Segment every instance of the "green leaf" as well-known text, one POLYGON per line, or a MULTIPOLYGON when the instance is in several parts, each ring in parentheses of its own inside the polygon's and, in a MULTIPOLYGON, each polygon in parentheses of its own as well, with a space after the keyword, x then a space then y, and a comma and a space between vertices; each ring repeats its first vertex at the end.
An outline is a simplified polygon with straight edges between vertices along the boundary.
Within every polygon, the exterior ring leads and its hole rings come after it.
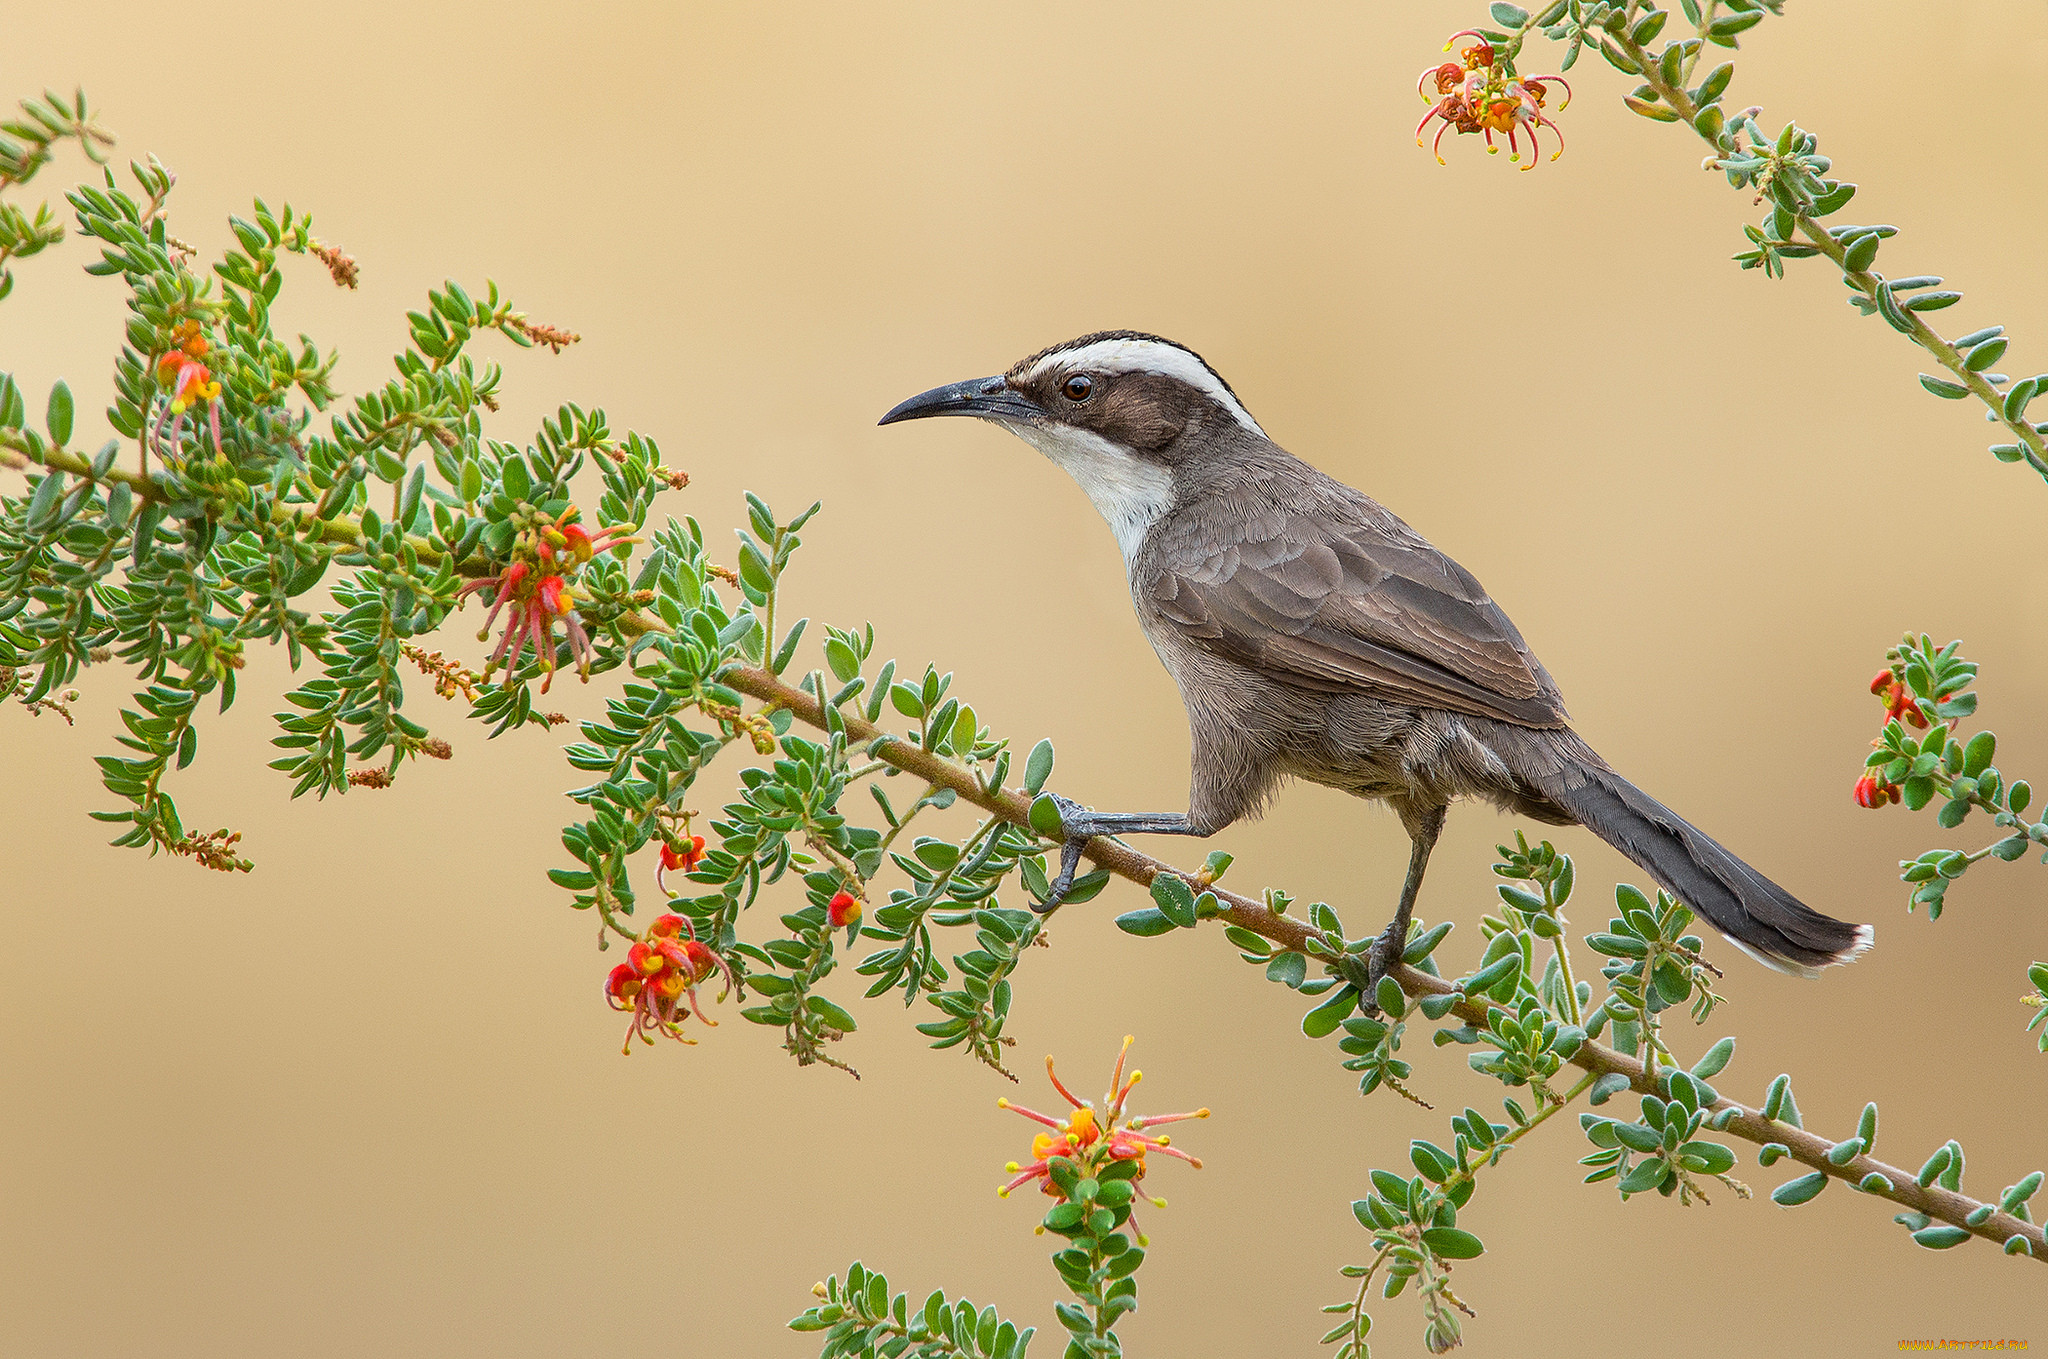
POLYGON ((1735 1038, 1725 1037, 1714 1044, 1692 1069, 1691 1073, 1694 1077, 1704 1080, 1710 1079, 1726 1068, 1734 1053, 1736 1045, 1735 1038))
POLYGON ((1730 39, 1758 23, 1764 16, 1764 12, 1760 9, 1744 13, 1727 14, 1715 18, 1708 27, 1708 37, 1721 45, 1734 45, 1723 40, 1730 39))
POLYGON ((1679 1149, 1679 1155, 1697 1159, 1700 1163, 1700 1173, 1723 1175, 1735 1165, 1736 1157, 1732 1149, 1720 1144, 1707 1141, 1685 1142, 1679 1149))
MULTIPOLYGON (((1425 995, 1418 1000, 1418 1007, 1425 1017, 1433 1021, 1438 1020, 1455 1008, 1461 997, 1459 992, 1425 995)), ((1580 1039, 1584 1037, 1581 1030, 1580 1039)))
POLYGON ((1274 951, 1274 945, 1263 937, 1237 926, 1225 926, 1225 937, 1231 944, 1243 951, 1255 954, 1262 958, 1270 956, 1274 951))
POLYGON ((1453 930, 1453 922, 1443 921, 1426 931, 1411 934, 1404 947, 1402 961, 1408 966, 1419 966, 1453 930))
POLYGON ((1455 1172, 1455 1162, 1446 1152, 1425 1140, 1418 1139, 1411 1142, 1411 1160, 1418 1172, 1426 1178, 1440 1185, 1455 1172))
POLYGON ((1489 11, 1494 21, 1503 27, 1512 30, 1519 30, 1529 22, 1529 12, 1513 3, 1505 3, 1501 0, 1494 0, 1489 7, 1489 11))
POLYGON ((1027 759, 1024 785, 1026 792, 1034 797, 1041 792, 1053 769, 1054 763, 1054 745, 1049 739, 1041 739, 1033 748, 1027 759))
POLYGON ((1827 216, 1845 207, 1855 194, 1857 185, 1849 183, 1838 183, 1815 198, 1812 213, 1815 217, 1827 216))
POLYGON ((1945 399, 1956 400, 1962 399, 1970 395, 1970 390, 1966 386, 1922 373, 1919 377, 1921 385, 1929 392, 1945 399))
POLYGON ((811 995, 806 998, 805 1007, 807 1012, 827 1027, 842 1033, 851 1033, 857 1030, 857 1023, 849 1013, 841 1007, 821 996, 811 995))
POLYGON ((892 686, 889 691, 890 700, 899 712, 908 718, 921 719, 925 714, 925 706, 918 690, 906 684, 898 683, 892 686))
POLYGON ((1970 1239, 1973 1233, 1961 1227, 1945 1224, 1926 1227, 1911 1234, 1915 1243, 1930 1249, 1949 1249, 1970 1239))
POLYGON ((65 478, 60 474, 53 472, 43 476, 30 498, 25 518, 27 528, 34 533, 42 533, 50 528, 65 487, 65 478))
POLYGON ((1847 272, 1866 272, 1876 258, 1881 240, 1876 233, 1867 233, 1857 237, 1846 246, 1843 264, 1847 272))
POLYGON ((1306 978, 1307 958, 1301 952, 1287 951, 1279 954, 1270 961, 1266 970, 1267 980, 1298 989, 1306 978))
POLYGON ((1307 1013, 1301 1023, 1303 1033, 1313 1039, 1319 1039, 1333 1032, 1344 1019, 1352 1013, 1360 998, 1360 992, 1353 986, 1346 984, 1338 989, 1331 997, 1307 1013))
POLYGON ((1445 1259, 1459 1260, 1476 1258, 1484 1253, 1484 1246, 1480 1239, 1468 1232, 1452 1227, 1430 1227, 1421 1232, 1422 1243, 1434 1254, 1445 1259))
POLYGON ((1377 983, 1374 999, 1381 1011, 1394 1018, 1399 1018, 1404 1015, 1407 1007, 1407 997, 1398 983, 1392 976, 1382 976, 1377 983))
POLYGON ((65 380, 59 379, 51 389, 46 414, 46 426, 53 444, 60 448, 69 443, 73 427, 74 398, 65 380))
POLYGON ((1145 907, 1118 915, 1114 919, 1115 926, 1126 933, 1141 937, 1153 937, 1169 933, 1178 928, 1175 922, 1155 907, 1145 907))
POLYGON ((1734 70, 1733 62, 1718 65, 1700 85, 1697 103, 1711 103, 1719 99, 1728 87, 1734 70))
POLYGON ((1187 883, 1174 874, 1161 872, 1154 877, 1150 889, 1152 898, 1164 915, 1180 928, 1193 928, 1197 920, 1194 896, 1187 883))
POLYGON ((1785 1183, 1772 1190, 1771 1199, 1781 1206, 1796 1206, 1806 1203, 1818 1195, 1827 1184, 1828 1176, 1822 1172, 1816 1171, 1785 1183))
POLYGON ((410 527, 418 512, 424 491, 427 466, 422 462, 411 469, 401 486, 397 523, 401 529, 410 527))
POLYGON ((1965 368, 1972 372, 1981 372, 1989 368, 2001 358, 2007 349, 2009 342, 2002 337, 1981 344, 1970 351, 1965 360, 1965 368))
POLYGON ((1523 960, 1519 950, 1510 950, 1459 985, 1468 992, 1487 991, 1503 980, 1518 973, 1523 960))
POLYGON ((1077 905, 1084 904, 1100 893, 1113 876, 1109 869, 1098 869, 1077 878, 1065 899, 1066 904, 1077 905))
POLYGON ((837 680, 843 684, 854 678, 859 673, 859 660, 852 647, 836 637, 828 637, 823 648, 828 664, 837 680))
POLYGON ((1621 1180, 1617 1188, 1624 1194, 1648 1192, 1661 1186, 1671 1169, 1668 1163, 1658 1157, 1637 1162, 1621 1180))

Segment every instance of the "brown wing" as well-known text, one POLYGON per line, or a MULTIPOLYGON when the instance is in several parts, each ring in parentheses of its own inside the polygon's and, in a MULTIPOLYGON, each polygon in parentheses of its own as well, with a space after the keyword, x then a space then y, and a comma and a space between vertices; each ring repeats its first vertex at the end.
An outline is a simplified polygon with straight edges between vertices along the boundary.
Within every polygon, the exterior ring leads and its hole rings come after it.
POLYGON ((1313 689, 1364 693, 1393 702, 1440 708, 1538 727, 1563 726, 1567 717, 1555 685, 1506 616, 1471 575, 1375 503, 1318 506, 1315 514, 1266 507, 1245 518, 1181 518, 1155 527, 1141 574, 1141 595, 1159 617, 1191 643, 1313 689))

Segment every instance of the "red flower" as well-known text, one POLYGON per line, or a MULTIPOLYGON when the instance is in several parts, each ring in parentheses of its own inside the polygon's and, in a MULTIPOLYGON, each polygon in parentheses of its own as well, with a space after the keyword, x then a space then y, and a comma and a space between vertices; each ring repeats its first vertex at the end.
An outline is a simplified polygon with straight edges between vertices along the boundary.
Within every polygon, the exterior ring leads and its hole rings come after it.
POLYGON ((629 949, 627 962, 616 966, 608 976, 605 988, 611 1007, 633 1014, 623 1051, 629 1054, 634 1036, 651 1044, 657 1031, 683 1043, 695 1043, 681 1032, 682 1021, 691 1014, 709 1026, 717 1024, 701 1008, 695 987, 717 972, 726 981, 721 1000, 738 982, 730 965, 710 948, 695 938, 692 924, 682 916, 667 914, 658 917, 629 949))
POLYGON ((579 512, 572 507, 553 523, 540 529, 535 544, 537 555, 544 561, 567 560, 573 567, 587 564, 594 556, 636 540, 626 536, 630 530, 623 526, 603 527, 595 537, 574 521, 579 512))
MULTIPOLYGON (((1006 1168, 1015 1177, 998 1188, 999 1196, 1005 1197, 1022 1184, 1038 1179, 1045 1194, 1064 1200, 1064 1193, 1051 1175, 1052 1158, 1074 1160, 1083 1178, 1112 1161, 1136 1161, 1136 1179, 1143 1177, 1145 1156, 1154 1150, 1201 1167, 1200 1160, 1170 1145, 1170 1137, 1152 1137, 1141 1132, 1145 1127, 1210 1116, 1207 1108, 1180 1114, 1125 1118, 1125 1104, 1143 1073, 1133 1070, 1126 1080, 1123 1065, 1133 1038, 1126 1037, 1116 1062, 1100 1120, 1093 1105, 1075 1097, 1057 1078, 1051 1057, 1047 1058, 1047 1073, 1055 1089, 1075 1111, 1063 1121, 999 1098, 997 1106, 1014 1111, 1053 1130, 1034 1136, 1031 1164, 1009 1163, 1006 1168)), ((1155 1206, 1164 1207, 1163 1199, 1154 1199, 1155 1206)))
POLYGON ((686 872, 694 871, 705 856, 705 837, 692 835, 686 838, 679 846, 664 842, 660 850, 660 861, 655 874, 658 888, 666 893, 664 875, 666 871, 680 870, 686 872))
POLYGON ((1887 783, 1880 774, 1868 773, 1857 780, 1854 790, 1854 799, 1859 806, 1874 809, 1900 802, 1901 790, 1897 785, 1887 783))
POLYGON ((836 929, 858 922, 862 918, 863 910, 861 900, 842 889, 834 894, 827 906, 829 925, 836 929))
POLYGON ((1886 701, 1888 718, 1901 720, 1918 729, 1925 729, 1929 724, 1905 684, 1897 678, 1892 670, 1888 669, 1878 673, 1871 682, 1870 692, 1886 701))
MULTIPOLYGON (((1521 160, 1520 135, 1527 132, 1531 159, 1522 169, 1532 169, 1540 155, 1539 128, 1550 127, 1560 143, 1549 159, 1554 160, 1563 153, 1563 134, 1543 112, 1551 83, 1564 87, 1565 97, 1559 109, 1569 104, 1570 87, 1560 76, 1518 76, 1498 61, 1496 52, 1483 38, 1462 51, 1463 65, 1448 62, 1424 71, 1418 81, 1418 91, 1427 102, 1431 98, 1426 87, 1433 84, 1439 99, 1416 128, 1417 146, 1423 146, 1422 136, 1432 120, 1442 121, 1430 148, 1442 165, 1446 163, 1439 148, 1445 133, 1483 134, 1489 154, 1497 151, 1492 135, 1498 131, 1507 134, 1511 162, 1521 160)), ((1460 36, 1480 36, 1468 29, 1447 40, 1445 51, 1460 36)))
POLYGON ((549 691, 556 662, 555 623, 561 623, 581 676, 587 680, 595 652, 576 609, 579 598, 568 575, 589 562, 594 554, 635 541, 624 526, 607 527, 593 537, 573 522, 579 512, 572 505, 552 522, 527 530, 513 547, 513 559, 500 573, 463 585, 457 597, 487 588, 492 590, 492 606, 478 640, 486 639, 501 610, 511 604, 511 616, 484 670, 487 678, 502 662, 512 683, 528 643, 543 667, 542 693, 549 691))

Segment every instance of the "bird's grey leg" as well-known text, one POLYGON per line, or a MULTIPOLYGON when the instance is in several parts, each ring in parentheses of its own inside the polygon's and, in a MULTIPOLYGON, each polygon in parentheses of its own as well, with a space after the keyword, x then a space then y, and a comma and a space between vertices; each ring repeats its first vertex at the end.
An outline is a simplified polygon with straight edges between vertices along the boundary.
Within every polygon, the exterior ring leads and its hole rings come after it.
POLYGON ((1033 906, 1034 911, 1045 914, 1057 907, 1071 889, 1081 857, 1089 841, 1098 836, 1115 836, 1134 833, 1205 836, 1211 832, 1195 827, 1187 814, 1161 813, 1112 813, 1092 811, 1055 794, 1054 799, 1060 812, 1063 840, 1059 873, 1052 882, 1046 900, 1033 906))
POLYGON ((1396 914, 1368 952, 1365 991, 1367 1012, 1376 1012, 1373 997, 1379 980, 1401 962, 1414 904, 1424 877, 1430 855, 1443 827, 1447 808, 1442 804, 1418 807, 1411 803, 1396 802, 1396 807, 1411 838, 1411 856, 1396 914))

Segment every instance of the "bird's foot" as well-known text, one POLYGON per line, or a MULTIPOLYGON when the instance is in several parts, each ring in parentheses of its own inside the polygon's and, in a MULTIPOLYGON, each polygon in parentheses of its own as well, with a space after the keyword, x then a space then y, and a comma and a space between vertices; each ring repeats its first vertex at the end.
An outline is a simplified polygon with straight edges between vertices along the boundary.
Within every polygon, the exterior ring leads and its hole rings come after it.
POLYGON ((1402 962, 1406 941, 1407 921, 1392 921, 1363 955, 1362 1011, 1369 1016, 1377 1016, 1379 1012, 1376 996, 1380 980, 1394 971, 1402 962))
POLYGON ((1093 837, 1093 832, 1075 834, 1068 831, 1081 829, 1076 824, 1086 812, 1081 805, 1057 794, 1049 794, 1060 815, 1061 829, 1065 836, 1062 843, 1060 869, 1043 901, 1033 903, 1031 909, 1040 915, 1048 914, 1057 908, 1072 889, 1083 850, 1093 837))

